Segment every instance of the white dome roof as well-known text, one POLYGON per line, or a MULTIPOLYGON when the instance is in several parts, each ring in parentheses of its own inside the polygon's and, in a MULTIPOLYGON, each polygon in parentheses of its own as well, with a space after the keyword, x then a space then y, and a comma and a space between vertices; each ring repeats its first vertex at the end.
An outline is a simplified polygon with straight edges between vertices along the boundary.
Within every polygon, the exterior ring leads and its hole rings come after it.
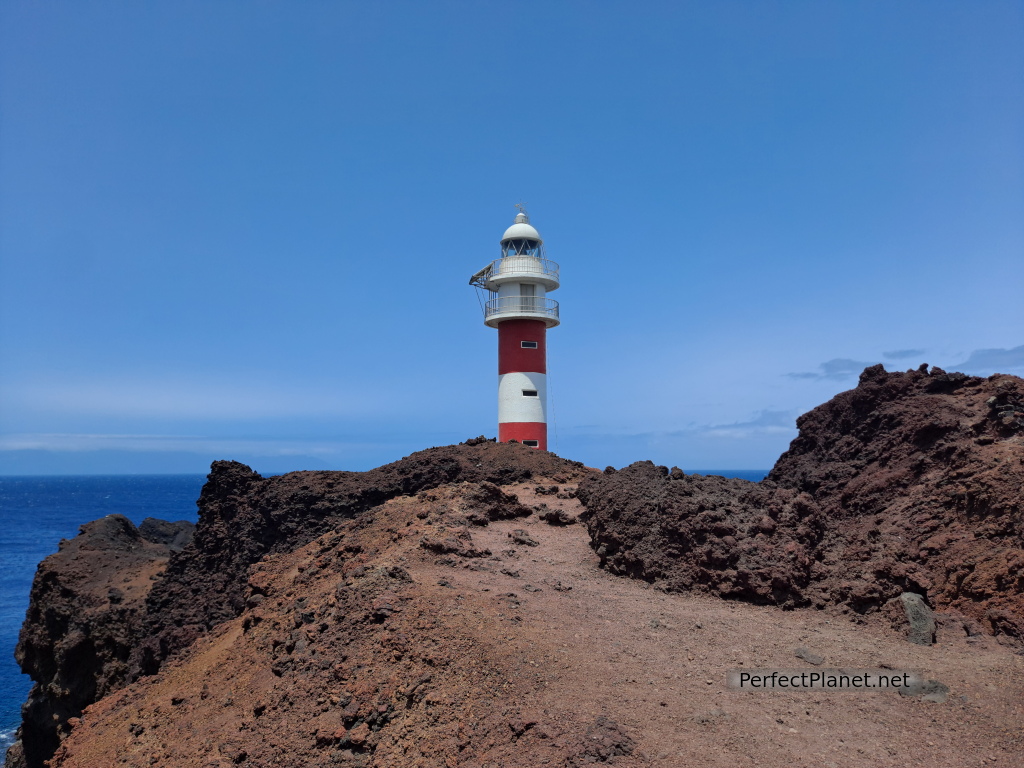
POLYGON ((531 239, 539 242, 543 242, 539 233, 533 226, 529 224, 529 217, 524 213, 520 212, 515 218, 515 223, 506 230, 501 240, 503 242, 512 239, 531 239))

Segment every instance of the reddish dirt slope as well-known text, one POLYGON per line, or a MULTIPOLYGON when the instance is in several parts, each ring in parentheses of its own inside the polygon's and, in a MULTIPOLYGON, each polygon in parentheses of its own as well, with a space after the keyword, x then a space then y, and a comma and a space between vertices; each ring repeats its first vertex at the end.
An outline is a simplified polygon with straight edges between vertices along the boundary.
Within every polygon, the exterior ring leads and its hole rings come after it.
POLYGON ((277 477, 264 478, 238 462, 215 462, 199 501, 200 521, 192 544, 170 562, 165 578, 155 585, 147 600, 147 628, 131 659, 134 676, 154 672, 165 657, 195 640, 221 621, 237 616, 244 606, 244 584, 250 567, 267 555, 290 551, 353 517, 392 498, 458 481, 518 482, 538 475, 577 480, 585 471, 583 465, 517 444, 500 444, 477 437, 463 445, 431 448, 366 472, 297 472, 277 477))
POLYGON ((367 472, 300 472, 265 479, 238 462, 215 462, 199 501, 200 522, 190 543, 175 553, 179 525, 149 520, 137 531, 125 518, 106 518, 83 527, 83 533, 39 566, 17 652, 23 668, 36 682, 23 715, 22 740, 9 750, 8 763, 16 767, 40 768, 56 747, 69 719, 78 715, 83 707, 127 682, 156 671, 164 659, 244 610, 249 569, 263 557, 293 550, 391 498, 453 482, 470 481, 517 482, 538 475, 562 481, 577 478, 586 472, 581 464, 523 447, 476 438, 462 445, 428 449, 367 472))
MULTIPOLYGON (((544 523, 489 487, 467 482, 399 498, 339 524, 302 548, 265 557, 247 580, 243 613, 217 627, 159 671, 88 708, 56 756, 57 768, 109 768, 113 766, 450 766, 523 768, 603 764, 676 768, 680 766, 927 766, 931 768, 1019 765, 1023 659, 989 639, 944 631, 937 646, 913 646, 884 626, 859 624, 832 611, 776 609, 696 595, 672 594, 602 571, 582 526, 544 523), (835 666, 915 668, 948 684, 951 697, 942 705, 888 693, 807 694, 731 692, 724 687, 725 669, 807 666, 792 654, 805 644, 835 666)), ((581 511, 578 503, 529 484, 508 486, 528 508, 543 503, 572 517, 581 511)))

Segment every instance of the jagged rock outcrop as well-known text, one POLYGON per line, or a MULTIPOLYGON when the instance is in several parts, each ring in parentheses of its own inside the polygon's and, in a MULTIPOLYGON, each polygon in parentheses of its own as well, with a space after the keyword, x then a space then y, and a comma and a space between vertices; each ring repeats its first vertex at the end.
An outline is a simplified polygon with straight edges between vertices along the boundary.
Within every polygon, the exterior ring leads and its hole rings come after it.
POLYGON ((844 392, 798 419, 800 434, 769 475, 769 481, 813 496, 843 545, 832 549, 822 563, 833 573, 834 595, 858 609, 873 608, 899 592, 873 589, 872 584, 905 585, 936 607, 956 608, 998 634, 1024 639, 1024 379, 1006 375, 977 378, 926 367, 904 373, 886 373, 880 365, 865 370, 856 389, 844 392))
POLYGON ((15 654, 20 666, 36 682, 23 708, 21 739, 8 756, 8 766, 38 766, 53 753, 67 729, 68 720, 81 714, 83 708, 126 682, 129 656, 144 626, 145 600, 154 580, 165 567, 174 546, 187 544, 194 526, 188 522, 145 521, 138 529, 122 515, 111 515, 82 526, 75 539, 61 541, 59 551, 42 561, 32 585, 31 600, 15 654))
POLYGON ((587 510, 583 516, 602 564, 613 573, 654 582, 669 591, 708 590, 726 598, 791 607, 810 603, 807 589, 814 577, 815 556, 827 527, 820 509, 808 494, 766 488, 750 481, 713 476, 688 475, 646 462, 639 462, 619 471, 609 471, 581 482, 578 493, 587 510))
POLYGON ((799 435, 763 483, 686 475, 644 462, 584 480, 579 490, 595 548, 611 571, 655 582, 669 590, 702 589, 726 597, 787 606, 840 604, 867 613, 907 591, 922 595, 934 607, 955 608, 999 636, 1020 640, 1024 635, 1024 383, 1016 376, 970 377, 937 369, 890 373, 878 365, 864 370, 858 386, 798 418, 799 435))

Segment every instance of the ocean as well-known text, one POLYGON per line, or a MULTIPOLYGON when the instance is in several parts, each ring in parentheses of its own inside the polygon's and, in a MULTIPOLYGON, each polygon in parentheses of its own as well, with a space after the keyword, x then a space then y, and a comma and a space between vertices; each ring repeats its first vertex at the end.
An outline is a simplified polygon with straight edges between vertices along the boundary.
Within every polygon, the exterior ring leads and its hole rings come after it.
POLYGON ((770 470, 687 470, 683 470, 687 474, 712 475, 720 475, 725 477, 742 479, 754 482, 759 482, 767 476, 770 470))
MULTIPOLYGON (((12 656, 27 607, 32 581, 38 562, 57 550, 60 539, 75 537, 80 525, 110 514, 122 514, 138 525, 145 517, 197 521, 196 502, 205 479, 203 475, 56 476, 0 477, 0 580, 0 759, 12 741, 20 720, 20 708, 31 686, 29 677, 21 673, 12 656)), ((699 474, 715 474, 757 481, 767 474, 767 470, 697 470, 699 474)))
POLYGON ((27 606, 32 581, 38 562, 57 550, 60 539, 75 537, 80 525, 109 514, 121 514, 138 524, 146 517, 196 521, 196 502, 205 479, 205 475, 170 475, 148 476, 56 476, 0 477, 0 647, 0 763, 20 722, 20 708, 31 686, 31 679, 20 672, 13 655, 27 606))

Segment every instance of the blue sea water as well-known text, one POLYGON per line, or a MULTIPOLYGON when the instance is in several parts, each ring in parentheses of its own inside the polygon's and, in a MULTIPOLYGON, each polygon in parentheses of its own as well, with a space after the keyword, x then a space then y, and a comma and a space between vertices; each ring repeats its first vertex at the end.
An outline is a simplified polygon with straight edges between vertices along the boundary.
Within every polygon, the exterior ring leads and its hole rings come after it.
POLYGON ((60 539, 75 537, 80 525, 109 514, 121 514, 138 524, 146 517, 196 521, 196 502, 205 479, 204 475, 173 475, 131 476, 64 476, 0 477, 0 762, 20 722, 20 707, 32 685, 30 679, 21 673, 13 657, 19 631, 27 608, 30 589, 37 563, 57 550, 60 539))
POLYGON ((735 478, 747 480, 755 482, 759 482, 767 476, 770 470, 684 470, 686 474, 713 475, 719 475, 730 478, 735 478))

